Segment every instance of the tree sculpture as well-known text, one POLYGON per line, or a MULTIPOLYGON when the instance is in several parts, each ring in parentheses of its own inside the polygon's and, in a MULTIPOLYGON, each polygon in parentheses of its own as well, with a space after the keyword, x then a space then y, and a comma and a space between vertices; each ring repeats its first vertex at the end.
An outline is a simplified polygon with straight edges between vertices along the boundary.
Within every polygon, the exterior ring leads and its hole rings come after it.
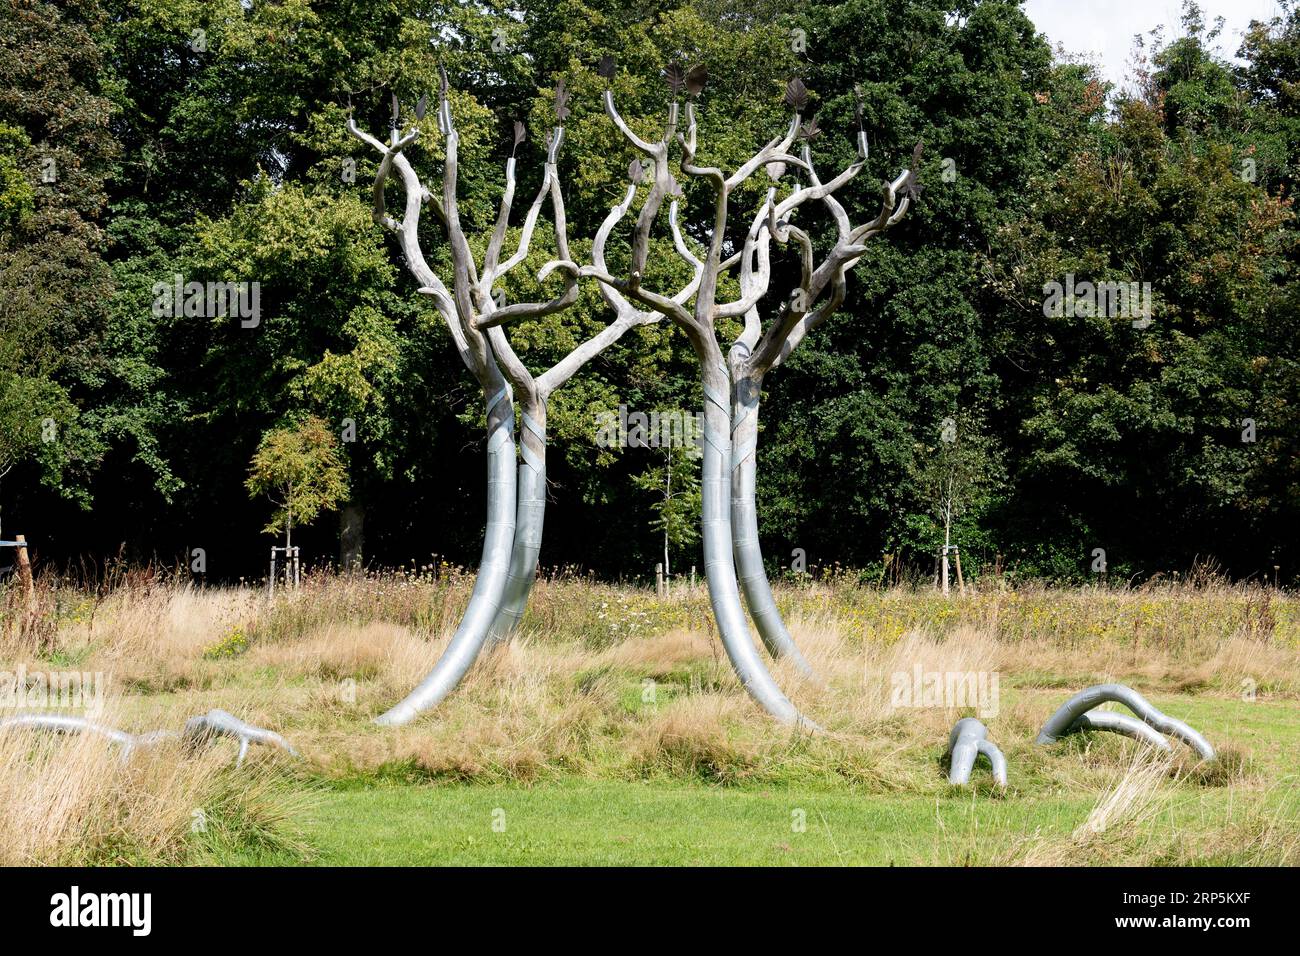
POLYGON ((767 711, 782 721, 815 729, 779 689, 752 642, 741 605, 736 568, 740 560, 748 599, 768 648, 776 655, 789 655, 807 667, 776 612, 758 548, 753 490, 758 398, 763 375, 788 354, 808 332, 830 315, 843 300, 844 276, 865 250, 860 243, 898 220, 907 208, 895 200, 900 189, 914 189, 911 173, 906 171, 886 189, 885 209, 873 222, 853 230, 844 211, 830 195, 859 171, 865 161, 865 136, 860 133, 861 159, 829 184, 819 183, 806 146, 802 158, 789 153, 798 135, 815 136, 816 123, 803 124, 807 95, 800 80, 790 82, 786 99, 794 114, 786 134, 769 142, 731 174, 698 164, 698 125, 693 101, 686 102, 686 132, 678 134, 682 173, 705 180, 714 187, 713 217, 700 285, 691 309, 644 287, 649 233, 664 197, 680 192, 668 164, 670 142, 679 120, 678 94, 684 86, 692 98, 702 91, 707 75, 701 66, 686 72, 671 64, 666 73, 673 95, 665 138, 652 144, 638 137, 620 116, 610 91, 604 93, 606 112, 628 142, 653 165, 654 186, 641 211, 632 241, 628 278, 616 279, 601 262, 582 268, 581 274, 668 316, 685 332, 699 360, 704 404, 704 434, 701 520, 710 599, 726 651, 744 686, 767 711), (778 204, 773 186, 746 234, 740 251, 724 259, 731 194, 762 168, 777 182, 789 166, 807 171, 811 183, 778 204), (780 241, 797 238, 803 255, 803 278, 799 291, 764 332, 757 309, 772 279, 769 245, 773 235, 780 241), (810 199, 828 200, 840 231, 840 242, 821 265, 814 268, 812 243, 806 233, 788 224, 783 217, 810 199), (744 332, 732 350, 731 366, 724 360, 716 332, 718 319, 744 317, 744 332), (718 278, 733 265, 740 268, 740 299, 719 303, 718 278), (736 490, 735 515, 728 500, 736 490), (813 307, 829 288, 825 303, 813 307))
MULTIPOLYGON (((373 187, 374 220, 396 234, 407 264, 420 285, 420 292, 432 297, 464 361, 483 389, 487 410, 488 459, 488 515, 482 558, 470 603, 444 655, 420 685, 401 702, 377 719, 382 724, 403 724, 440 702, 460 681, 487 642, 507 636, 522 616, 537 568, 545 506, 546 404, 552 392, 631 328, 663 317, 659 311, 637 309, 617 294, 604 295, 616 315, 613 322, 578 346, 545 373, 534 376, 512 349, 503 327, 511 322, 560 312, 577 302, 579 266, 570 259, 563 196, 556 162, 568 113, 568 94, 562 82, 556 91, 556 125, 549 133, 542 185, 524 220, 515 254, 501 261, 515 190, 515 156, 508 158, 499 214, 480 267, 476 266, 458 217, 456 192, 458 140, 443 72, 438 119, 446 150, 441 204, 425 188, 403 151, 418 139, 419 129, 399 132, 400 108, 394 97, 390 143, 386 146, 349 119, 348 130, 382 156, 373 187), (558 271, 565 284, 560 294, 547 302, 498 305, 493 285, 526 258, 541 208, 550 197, 558 256, 539 272, 539 281, 558 271), (429 268, 419 241, 419 215, 426 201, 432 205, 445 226, 450 245, 454 294, 429 268), (397 169, 406 195, 404 218, 396 221, 385 212, 384 186, 393 169, 397 169), (519 464, 515 466, 514 401, 520 405, 519 464)), ((600 258, 609 233, 630 207, 637 187, 634 180, 623 203, 613 209, 595 238, 593 255, 600 258)), ((693 280, 670 301, 678 304, 690 300, 703 274, 698 267, 693 280)), ((678 253, 692 258, 683 238, 673 227, 678 253)), ((515 123, 515 149, 524 139, 524 127, 515 123)), ((423 99, 415 112, 423 119, 423 99)))

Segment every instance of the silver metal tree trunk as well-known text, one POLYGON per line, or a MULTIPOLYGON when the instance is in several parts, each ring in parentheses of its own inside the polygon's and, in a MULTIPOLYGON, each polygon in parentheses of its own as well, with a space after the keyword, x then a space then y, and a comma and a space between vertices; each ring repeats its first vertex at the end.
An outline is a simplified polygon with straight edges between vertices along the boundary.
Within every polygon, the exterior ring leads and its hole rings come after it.
POLYGON ((487 519, 483 548, 475 586, 463 617, 445 652, 424 680, 399 703, 376 719, 376 723, 387 725, 405 724, 441 701, 459 682, 477 658, 500 611, 509 575, 515 534, 516 458, 513 436, 514 410, 509 390, 503 382, 497 392, 487 399, 487 519))
POLYGON ((499 642, 515 631, 523 617, 531 589, 536 577, 543 531, 546 502, 545 458, 546 452, 546 412, 544 403, 540 402, 533 407, 521 409, 520 460, 517 471, 517 492, 515 526, 512 554, 501 606, 490 633, 492 642, 499 642))
POLYGON ((719 349, 710 341, 711 348, 697 349, 702 367, 701 379, 705 398, 702 475, 702 531, 706 577, 711 603, 724 647, 733 667, 745 688, 764 709, 780 721, 820 730, 815 723, 802 715, 777 686, 761 657, 749 631, 741 604, 733 555, 729 477, 731 456, 729 376, 719 349))
POLYGON ((805 676, 814 677, 812 668, 799 650, 788 630, 777 606, 765 571, 759 539, 756 505, 756 455, 762 376, 750 376, 737 379, 733 393, 732 410, 731 498, 732 542, 739 579, 750 614, 764 644, 773 657, 790 660, 805 676))

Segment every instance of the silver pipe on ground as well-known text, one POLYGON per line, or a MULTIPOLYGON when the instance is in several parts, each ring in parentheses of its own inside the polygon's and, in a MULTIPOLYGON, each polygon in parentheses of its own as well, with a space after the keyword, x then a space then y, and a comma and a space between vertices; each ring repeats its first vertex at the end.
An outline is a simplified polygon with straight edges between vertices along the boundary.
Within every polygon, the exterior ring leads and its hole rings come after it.
POLYGON ((956 722, 950 734, 948 749, 950 757, 949 783, 953 785, 967 785, 977 756, 983 754, 989 761, 993 777, 998 786, 1007 787, 1007 765, 1004 755, 987 737, 987 727, 976 718, 962 718, 956 722))
POLYGON ((477 658, 500 611, 511 563, 516 523, 516 455, 513 437, 514 411, 509 389, 504 385, 487 402, 488 459, 487 518, 483 549, 478 573, 468 606, 446 650, 425 679, 401 701, 376 719, 375 723, 383 725, 404 725, 445 698, 456 686, 477 658))
POLYGON ((194 717, 185 722, 184 739, 191 743, 206 743, 219 736, 230 736, 240 741, 240 748, 236 765, 241 766, 251 743, 255 743, 282 749, 294 757, 300 757, 299 752, 280 734, 248 723, 221 709, 214 709, 205 714, 194 717))
MULTIPOLYGON (((1133 689, 1121 684, 1109 683, 1087 688, 1067 700, 1042 727, 1036 741, 1040 744, 1053 743, 1063 735, 1082 728, 1075 725, 1078 719, 1100 704, 1109 701, 1121 703, 1133 711, 1142 722, 1160 732, 1181 740, 1195 750, 1203 760, 1215 760, 1215 750, 1204 737, 1184 722, 1167 716, 1133 689)), ((1109 717, 1102 717, 1100 729, 1128 732, 1109 717)), ((1096 723, 1093 718, 1107 712, 1100 712, 1096 715, 1089 714, 1090 721, 1096 723)))
POLYGON ((1144 742, 1164 751, 1171 751, 1172 747, 1167 738, 1150 726, 1134 717, 1125 714, 1100 710, 1093 710, 1078 717, 1071 725, 1069 732, 1073 733, 1087 730, 1115 732, 1144 742))
POLYGON ((746 604, 763 643, 774 658, 790 660, 805 677, 814 678, 815 673, 800 651, 785 625, 768 581, 759 540, 756 506, 756 453, 761 380, 742 378, 735 385, 732 404, 731 498, 732 539, 735 562, 746 604))
POLYGON ((250 724, 221 709, 213 709, 207 713, 188 719, 182 733, 166 730, 158 730, 137 734, 131 734, 85 718, 61 715, 21 714, 0 720, 0 730, 22 728, 60 733, 90 733, 99 735, 122 748, 121 759, 126 761, 136 747, 156 745, 166 740, 182 739, 191 744, 207 743, 218 736, 231 736, 241 741, 236 766, 242 765, 250 745, 254 743, 275 747, 299 758, 299 752, 280 734, 250 724))

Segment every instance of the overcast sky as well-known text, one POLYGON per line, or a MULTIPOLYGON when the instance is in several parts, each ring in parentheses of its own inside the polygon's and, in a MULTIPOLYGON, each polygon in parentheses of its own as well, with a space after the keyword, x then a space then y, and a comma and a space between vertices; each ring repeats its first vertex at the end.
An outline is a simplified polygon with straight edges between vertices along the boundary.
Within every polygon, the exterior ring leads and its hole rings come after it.
MULTIPOLYGON (((1145 34, 1163 23, 1167 40, 1180 35, 1181 0, 1026 0, 1024 10, 1055 48, 1059 42, 1070 52, 1085 55, 1102 66, 1105 77, 1119 86, 1129 71, 1134 35, 1145 34)), ((1224 17, 1227 25, 1217 41, 1223 56, 1233 58, 1246 28, 1252 19, 1266 20, 1281 12, 1275 0, 1198 0, 1208 27, 1218 15, 1224 17)))

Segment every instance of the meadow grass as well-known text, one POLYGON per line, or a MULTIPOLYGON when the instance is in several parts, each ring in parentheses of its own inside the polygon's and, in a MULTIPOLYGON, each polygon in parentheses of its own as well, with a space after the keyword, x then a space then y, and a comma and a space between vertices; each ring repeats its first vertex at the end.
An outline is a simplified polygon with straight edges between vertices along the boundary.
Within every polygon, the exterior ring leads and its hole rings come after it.
POLYGON ((781 663, 773 671, 796 703, 828 730, 811 738, 770 722, 743 693, 713 633, 705 589, 677 584, 666 601, 643 589, 563 573, 540 580, 519 636, 484 656, 459 691, 433 713, 405 728, 376 728, 370 720, 406 693, 439 656, 467 600, 472 578, 455 568, 437 565, 358 576, 310 575, 298 591, 202 588, 149 574, 95 589, 45 579, 41 591, 45 628, 36 642, 5 618, 0 670, 101 672, 108 679, 111 720, 128 731, 180 725, 189 716, 217 706, 286 735, 305 753, 301 762, 259 751, 238 771, 230 766, 233 744, 200 754, 165 748, 121 761, 99 740, 0 733, 0 847, 0 862, 1005 864, 1022 863, 1296 863, 1300 848, 1295 756, 1300 749, 1300 622, 1293 598, 1270 589, 1209 582, 1134 589, 981 588, 948 599, 925 589, 863 587, 845 576, 777 587, 795 637, 825 682, 806 681, 781 663), (1222 759, 1207 767, 1182 748, 1162 762, 1125 739, 1099 734, 1040 748, 1031 742, 1043 720, 1074 690, 1109 679, 1129 683, 1168 713, 1191 722, 1219 747, 1222 759), (897 707, 894 680, 917 671, 996 675, 996 712, 983 718, 1011 764, 1008 791, 998 794, 977 765, 972 789, 949 788, 943 770, 947 731, 970 706, 897 707))

